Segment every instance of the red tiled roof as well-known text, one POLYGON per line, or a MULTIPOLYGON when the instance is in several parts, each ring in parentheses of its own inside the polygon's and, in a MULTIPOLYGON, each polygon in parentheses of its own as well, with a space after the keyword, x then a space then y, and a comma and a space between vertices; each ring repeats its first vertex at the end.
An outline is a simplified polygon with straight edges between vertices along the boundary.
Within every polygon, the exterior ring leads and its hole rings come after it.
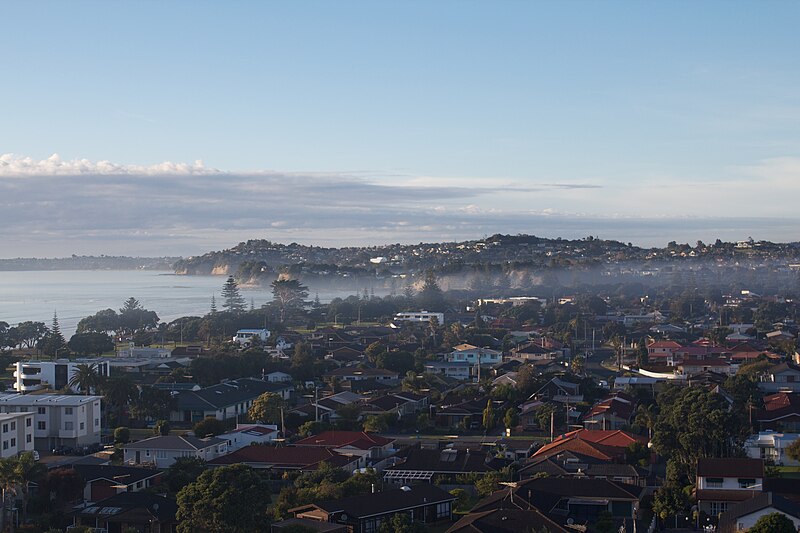
POLYGON ((390 439, 382 436, 365 432, 349 431, 324 431, 322 433, 308 437, 294 443, 297 446, 332 447, 340 447, 349 446, 361 449, 366 450, 376 447, 382 447, 394 441, 394 439, 390 439))
POLYGON ((674 349, 678 348, 682 348, 682 345, 674 341, 656 341, 647 345, 647 349, 654 348, 670 348, 674 349))
POLYGON ((566 450, 585 454, 603 460, 607 460, 624 455, 626 447, 634 442, 647 443, 646 439, 620 430, 593 430, 579 429, 560 436, 552 442, 538 449, 533 456, 550 456, 557 452, 566 450))

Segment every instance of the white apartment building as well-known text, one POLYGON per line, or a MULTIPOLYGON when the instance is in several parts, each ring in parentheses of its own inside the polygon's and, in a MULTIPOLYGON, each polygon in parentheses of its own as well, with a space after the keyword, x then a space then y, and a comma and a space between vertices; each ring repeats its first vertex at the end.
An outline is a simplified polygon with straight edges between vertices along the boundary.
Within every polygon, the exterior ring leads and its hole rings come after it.
POLYGON ((34 450, 34 414, 30 412, 18 412, 16 413, 6 413, 0 414, 0 458, 6 458, 15 456, 23 452, 30 452, 34 450))
MULTIPOLYGON (((74 375, 79 365, 84 364, 92 365, 98 374, 102 376, 108 376, 110 372, 110 367, 107 359, 98 358, 96 359, 78 359, 74 360, 60 359, 52 361, 19 361, 15 363, 16 369, 13 375, 16 380, 14 384, 14 389, 19 392, 27 392, 39 390, 48 387, 54 390, 60 390, 67 386, 74 375)), ((73 392, 84 392, 73 388, 73 392)))
POLYGON ((444 325, 444 313, 431 312, 427 311, 420 311, 416 312, 410 312, 398 313, 394 316, 393 320, 397 322, 405 322, 428 323, 430 322, 432 318, 436 318, 440 325, 444 325))
POLYGON ((800 434, 796 433, 779 433, 771 431, 765 431, 758 434, 750 436, 744 444, 747 455, 752 458, 773 461, 776 465, 793 466, 799 466, 800 462, 793 460, 785 453, 785 449, 794 442, 800 438, 800 434))
POLYGON ((95 396, 44 394, 40 395, 0 394, 0 413, 21 414, 33 414, 33 427, 34 449, 41 451, 48 451, 59 446, 80 447, 101 443, 101 396, 95 396))

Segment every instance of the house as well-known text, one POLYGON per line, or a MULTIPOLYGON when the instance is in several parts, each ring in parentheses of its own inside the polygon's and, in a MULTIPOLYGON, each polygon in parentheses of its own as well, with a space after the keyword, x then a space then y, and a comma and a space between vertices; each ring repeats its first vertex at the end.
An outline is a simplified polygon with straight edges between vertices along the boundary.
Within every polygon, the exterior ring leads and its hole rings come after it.
POLYGON ((602 479, 607 479, 637 486, 646 486, 648 472, 642 468, 630 464, 610 463, 590 456, 568 451, 557 454, 535 458, 527 462, 517 472, 520 479, 532 478, 543 473, 552 476, 558 476, 562 477, 569 476, 602 479))
POLYGON ((758 386, 764 393, 789 392, 800 392, 800 367, 788 362, 784 362, 770 368, 763 374, 758 386))
POLYGON ((433 483, 438 479, 445 482, 453 482, 457 476, 471 473, 484 474, 498 470, 508 462, 497 460, 485 450, 478 449, 446 447, 441 449, 424 448, 417 445, 403 449, 397 454, 399 461, 393 466, 386 468, 383 480, 388 483, 404 484, 417 483, 433 483))
POLYGON ((287 446, 277 447, 265 445, 246 446, 233 452, 208 461, 209 466, 221 466, 242 463, 256 469, 268 470, 281 474, 285 472, 303 472, 316 470, 323 462, 331 466, 340 468, 350 473, 359 468, 365 467, 365 460, 359 456, 348 456, 337 453, 330 448, 318 447, 303 447, 287 446))
POLYGON ((384 458, 394 453, 393 443, 394 439, 388 438, 372 433, 353 431, 325 431, 316 435, 309 436, 294 443, 296 447, 318 447, 329 448, 342 455, 356 455, 373 459, 384 458))
POLYGON ((630 425, 635 409, 635 401, 633 397, 623 393, 618 393, 613 396, 597 403, 583 416, 583 424, 586 429, 617 430, 625 428, 630 425))
POLYGON ((254 444, 265 444, 273 441, 278 438, 279 432, 276 425, 262 424, 237 424, 236 428, 232 430, 217 436, 220 439, 227 441, 228 445, 228 451, 234 451, 246 446, 254 444))
POLYGON ((612 462, 624 462, 628 446, 635 443, 646 444, 647 440, 643 437, 619 430, 593 430, 579 429, 559 436, 554 440, 538 449, 531 459, 554 456, 567 451, 587 456, 601 461, 612 462))
POLYGON ((263 380, 273 383, 288 383, 292 381, 292 376, 284 372, 276 371, 264 375, 263 380))
POLYGON ((439 325, 444 325, 444 313, 431 312, 427 311, 419 311, 417 312, 407 312, 397 313, 393 318, 393 322, 425 323, 426 324, 431 322, 431 319, 436 319, 439 325))
POLYGON ((181 391, 177 398, 177 409, 170 413, 170 421, 175 422, 195 423, 209 417, 215 418, 219 420, 226 420, 246 414, 255 399, 267 392, 278 394, 285 400, 289 400, 294 392, 294 387, 290 383, 282 382, 271 382, 253 378, 240 378, 194 391, 181 391))
POLYGON ((656 341, 647 345, 648 355, 648 360, 655 363, 664 363, 670 365, 674 364, 673 356, 673 352, 683 347, 680 343, 673 341, 656 341))
POLYGON ((765 430, 769 429, 776 431, 800 432, 800 394, 794 393, 780 392, 763 397, 764 409, 759 411, 754 415, 754 419, 758 422, 760 429, 765 430))
POLYGON ((764 477, 764 463, 762 459, 739 458, 700 458, 697 465, 697 478, 695 494, 699 510, 713 516, 726 512, 736 504, 750 499, 758 492, 762 492, 762 485, 764 477))
POLYGON ((325 356, 325 359, 336 361, 340 364, 346 364, 362 360, 364 357, 364 348, 360 346, 356 347, 348 345, 340 346, 330 349, 325 356))
POLYGON ((129 529, 133 529, 141 533, 174 533, 177 529, 177 521, 175 517, 177 510, 177 504, 175 500, 146 492, 122 492, 110 497, 80 508, 74 512, 75 521, 74 526, 82 525, 91 527, 101 531, 125 531, 129 529))
POLYGON ((5 458, 17 456, 21 453, 34 451, 34 413, 30 412, 17 412, 15 413, 4 413, 0 414, 0 442, 3 444, 0 448, 0 458, 5 458))
POLYGON ((583 401, 583 396, 580 392, 580 388, 579 384, 566 381, 558 377, 554 377, 532 395, 530 399, 535 399, 541 401, 552 401, 562 403, 568 403, 575 404, 583 401))
POLYGON ((518 533, 522 531, 547 531, 551 533, 570 533, 575 530, 564 528, 536 509, 531 509, 515 507, 494 509, 478 512, 471 512, 460 519, 448 529, 446 533, 518 533))
POLYGON ((472 365, 480 365, 485 367, 495 365, 502 362, 502 352, 486 348, 481 348, 468 344, 462 344, 454 347, 452 352, 445 355, 445 362, 466 362, 472 365))
POLYGON ((86 483, 83 497, 86 502, 97 502, 123 492, 137 492, 159 484, 162 473, 159 469, 110 465, 75 464, 65 468, 74 469, 86 483))
POLYGON ((281 533, 287 531, 294 532, 299 531, 317 533, 349 533, 348 527, 344 525, 307 519, 293 518, 274 522, 270 526, 270 533, 281 533))
POLYGON ((691 376, 708 372, 714 372, 720 374, 732 375, 736 373, 736 369, 731 364, 724 360, 715 358, 709 358, 700 360, 683 360, 676 365, 680 374, 687 376, 691 376))
POLYGON ((13 387, 17 392, 29 392, 46 388, 54 390, 59 390, 69 387, 74 392, 86 392, 69 383, 78 369, 79 365, 89 365, 101 376, 109 376, 110 368, 107 358, 96 358, 92 359, 78 359, 74 360, 62 359, 57 359, 53 361, 16 361, 13 376, 15 380, 13 387))
POLYGON ((477 429, 482 423, 483 412, 487 404, 487 398, 480 398, 449 405, 438 406, 435 412, 435 425, 439 427, 462 427, 468 429, 477 429))
POLYGON ((800 503, 771 492, 765 492, 756 495, 750 499, 735 505, 721 515, 717 529, 717 533, 732 533, 750 530, 761 517, 774 513, 779 513, 784 515, 792 521, 796 529, 800 530, 800 503))
POLYGON ((255 339, 259 343, 265 343, 270 336, 270 331, 266 329, 241 329, 236 332, 231 341, 242 346, 250 346, 255 339))
POLYGON ((413 486, 386 490, 363 495, 305 505, 289 510, 298 518, 303 518, 346 525, 353 533, 376 533, 384 521, 390 520, 393 515, 400 513, 407 514, 412 520, 429 525, 452 520, 452 505, 456 498, 448 492, 432 484, 422 484, 413 486))
POLYGON ((331 382, 334 378, 343 381, 374 380, 381 383, 392 384, 396 384, 399 380, 399 373, 386 369, 374 368, 342 367, 328 372, 323 375, 323 379, 327 382, 331 382))
POLYGON ((202 439, 189 435, 167 435, 153 437, 126 444, 124 448, 124 463, 131 465, 151 464, 159 468, 169 468, 179 457, 195 457, 207 461, 228 453, 228 444, 226 440, 214 437, 202 439))
POLYGON ((799 461, 789 458, 785 451, 787 447, 800 438, 800 434, 796 433, 778 433, 771 431, 765 431, 752 436, 745 441, 744 447, 748 457, 770 461, 776 465, 795 466, 800 465, 799 461))
POLYGON ((34 413, 33 424, 34 449, 38 451, 48 451, 61 446, 80 448, 98 444, 101 440, 101 396, 89 395, 29 394, 0 394, 0 413, 34 413))
POLYGON ((425 362, 425 372, 432 374, 442 375, 449 378, 460 380, 468 380, 472 378, 475 373, 475 366, 464 361, 450 362, 442 361, 425 362))

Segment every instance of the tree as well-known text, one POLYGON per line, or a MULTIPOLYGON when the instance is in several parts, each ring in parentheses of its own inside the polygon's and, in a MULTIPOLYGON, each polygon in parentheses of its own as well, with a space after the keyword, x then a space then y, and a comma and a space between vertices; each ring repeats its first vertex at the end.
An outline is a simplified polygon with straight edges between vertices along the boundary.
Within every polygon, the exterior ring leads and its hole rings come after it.
POLYGON ((385 416, 370 415, 364 420, 363 429, 366 432, 377 432, 375 433, 385 432, 388 428, 388 424, 385 416))
POLYGON ((77 333, 107 333, 118 330, 120 326, 120 318, 116 311, 110 308, 98 312, 95 314, 84 318, 80 320, 77 326, 77 333))
POLYGON ((213 417, 207 417, 203 420, 198 422, 194 425, 193 430, 196 436, 202 438, 210 436, 215 436, 224 433, 226 429, 224 422, 213 417))
POLYGON ((164 474, 164 481, 170 493, 175 493, 179 492, 181 488, 195 481, 206 470, 206 463, 203 459, 196 457, 178 457, 172 465, 168 468, 164 474))
POLYGON ((193 482, 187 485, 178 492, 177 499, 178 509, 176 515, 179 524, 177 529, 178 533, 208 532, 219 533, 247 533, 261 530, 268 521, 268 509, 271 499, 271 491, 269 483, 261 473, 243 464, 236 464, 205 471, 193 482))
POLYGON ((75 370, 68 383, 70 387, 75 388, 87 395, 88 395, 101 384, 101 378, 97 371, 97 365, 90 363, 81 363, 75 366, 75 370))
POLYGON ((156 436, 164 436, 168 435, 171 429, 169 421, 165 420, 158 420, 155 424, 153 428, 153 434, 156 436))
POLYGON ((668 482, 655 492, 653 503, 653 512, 662 520, 666 520, 669 516, 674 516, 683 511, 688 507, 688 498, 684 490, 677 484, 668 482))
POLYGON ((119 315, 119 330, 120 330, 132 335, 150 328, 155 328, 159 320, 159 318, 155 312, 144 309, 139 302, 139 301, 132 297, 125 301, 119 315))
POLYGON ((444 311, 446 304, 443 292, 439 286, 434 271, 430 269, 426 273, 424 283, 422 288, 415 298, 417 304, 421 309, 429 311, 444 311))
POLYGON ((571 369, 574 373, 579 375, 582 374, 585 368, 585 357, 577 355, 571 360, 571 369))
POLYGON ((307 304, 305 300, 308 296, 308 287, 302 285, 298 279, 278 278, 271 283, 273 296, 273 300, 280 310, 280 321, 285 322, 287 317, 304 309, 307 304))
POLYGON ((513 407, 506 409, 504 417, 504 423, 505 427, 510 429, 516 427, 519 423, 519 419, 517 409, 513 407))
POLYGON ((482 422, 485 430, 489 431, 494 428, 495 422, 495 414, 491 398, 490 400, 488 398, 486 406, 483 412, 482 422))
POLYGON ((67 345, 70 351, 74 352, 81 355, 94 355, 99 356, 104 353, 113 351, 115 347, 113 339, 107 333, 90 332, 85 333, 77 333, 71 337, 67 345))
POLYGON ((776 512, 760 517, 753 526, 749 529, 749 533, 797 533, 797 529, 791 519, 781 512, 776 512))
POLYGON ((395 513, 390 519, 382 521, 377 533, 424 533, 428 530, 423 523, 412 521, 409 515, 405 513, 395 513))
POLYGON ((125 427, 117 427, 114 431, 114 441, 117 443, 122 443, 124 444, 130 442, 130 432, 129 428, 125 427))
POLYGON ((251 420, 263 423, 276 423, 280 422, 280 416, 281 410, 284 406, 284 402, 282 397, 275 393, 268 392, 261 395, 254 400, 248 411, 248 416, 251 420))
POLYGON ((307 343, 299 342, 295 344, 291 360, 290 373, 296 380, 304 381, 312 378, 314 374, 314 362, 311 353, 311 348, 307 343))
POLYGON ((227 311, 234 313, 242 313, 245 309, 245 299, 241 294, 236 281, 232 275, 230 275, 223 286, 221 294, 223 299, 222 307, 227 311))
POLYGON ((47 467, 42 463, 36 461, 32 452, 23 452, 15 458, 15 468, 17 476, 20 481, 19 487, 22 494, 23 506, 23 520, 27 519, 27 506, 30 493, 29 494, 30 483, 41 483, 47 473, 47 467))
POLYGON ((138 397, 134 397, 129 404, 129 408, 131 416, 137 419, 144 420, 149 420, 168 419, 169 413, 177 401, 168 391, 164 390, 156 389, 152 387, 142 387, 138 394, 138 397))
POLYGON ((796 461, 800 461, 800 439, 796 439, 798 440, 793 441, 790 445, 785 448, 785 452, 789 458, 796 461))
POLYGON ((48 331, 46 325, 42 322, 25 321, 20 323, 15 327, 10 329, 9 333, 16 343, 25 348, 31 349, 35 347, 48 331))
POLYGON ((44 353, 51 356, 57 356, 59 353, 66 354, 67 350, 67 343, 60 329, 57 313, 54 312, 52 323, 50 328, 42 339, 41 346, 44 353))

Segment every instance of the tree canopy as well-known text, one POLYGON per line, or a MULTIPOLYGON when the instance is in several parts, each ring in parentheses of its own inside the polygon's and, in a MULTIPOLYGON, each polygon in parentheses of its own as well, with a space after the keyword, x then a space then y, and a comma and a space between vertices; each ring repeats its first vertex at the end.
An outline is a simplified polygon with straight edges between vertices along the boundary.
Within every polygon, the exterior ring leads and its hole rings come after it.
POLYGON ((285 322, 287 317, 303 309, 308 303, 304 300, 309 296, 308 287, 301 284, 298 279, 284 279, 280 278, 273 281, 271 284, 274 302, 278 306, 280 313, 280 321, 285 322))
POLYGON ((241 294, 237 283, 233 276, 229 276, 223 286, 221 295, 223 299, 222 307, 227 311, 234 313, 242 313, 245 309, 245 299, 241 294))
POLYGON ((776 512, 761 517, 756 522, 753 527, 749 529, 749 533, 797 533, 797 529, 792 520, 788 518, 784 513, 776 512))

